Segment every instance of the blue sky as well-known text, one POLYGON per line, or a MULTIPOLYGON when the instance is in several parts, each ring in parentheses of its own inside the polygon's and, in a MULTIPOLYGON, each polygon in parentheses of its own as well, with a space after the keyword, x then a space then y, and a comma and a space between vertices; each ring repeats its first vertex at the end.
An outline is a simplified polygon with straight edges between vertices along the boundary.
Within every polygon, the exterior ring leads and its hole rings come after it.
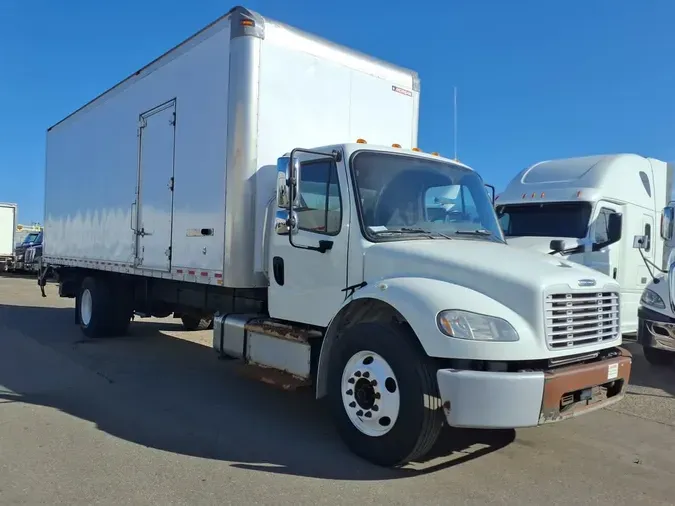
MULTIPOLYGON (((453 155, 452 88, 458 86, 458 156, 500 189, 523 167, 541 159, 611 152, 633 152, 675 162, 675 38, 672 34, 675 6, 672 0, 637 1, 577 0, 558 2, 535 0, 444 0, 401 3, 380 0, 321 3, 307 0, 252 0, 240 3, 260 13, 419 72, 422 82, 419 141, 421 149, 453 155)), ((236 5, 214 0, 175 1, 0 0, 0 201, 18 202, 20 222, 42 221, 45 131, 48 127, 236 5)))

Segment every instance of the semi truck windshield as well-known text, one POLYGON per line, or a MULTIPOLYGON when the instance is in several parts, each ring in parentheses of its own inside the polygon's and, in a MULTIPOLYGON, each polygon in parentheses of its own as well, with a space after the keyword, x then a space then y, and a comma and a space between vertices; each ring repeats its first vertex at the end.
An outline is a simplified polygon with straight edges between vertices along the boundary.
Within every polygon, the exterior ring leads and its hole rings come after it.
POLYGON ((533 236, 571 238, 582 238, 586 236, 593 206, 588 202, 553 202, 546 203, 507 204, 497 207, 497 215, 505 236, 509 237, 520 236, 533 236))
POLYGON ((364 150, 355 154, 352 160, 353 177, 364 234, 369 240, 391 240, 405 236, 412 236, 478 240, 493 240, 504 241, 503 236, 482 180, 477 173, 455 164, 402 154, 395 154, 364 150))

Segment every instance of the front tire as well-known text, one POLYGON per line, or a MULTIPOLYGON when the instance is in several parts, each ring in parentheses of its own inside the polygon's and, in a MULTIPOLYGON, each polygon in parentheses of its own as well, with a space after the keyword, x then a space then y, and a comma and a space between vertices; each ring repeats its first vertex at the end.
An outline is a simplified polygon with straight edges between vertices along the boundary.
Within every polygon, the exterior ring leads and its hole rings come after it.
POLYGON ((415 336, 408 328, 400 324, 372 322, 358 324, 349 328, 337 340, 328 373, 328 401, 340 437, 353 453, 377 465, 389 467, 403 466, 412 460, 421 458, 431 450, 439 436, 444 420, 436 380, 436 365, 414 343, 415 336))
POLYGON ((675 362, 675 352, 649 347, 643 346, 643 352, 646 359, 651 365, 656 366, 672 366, 675 362))

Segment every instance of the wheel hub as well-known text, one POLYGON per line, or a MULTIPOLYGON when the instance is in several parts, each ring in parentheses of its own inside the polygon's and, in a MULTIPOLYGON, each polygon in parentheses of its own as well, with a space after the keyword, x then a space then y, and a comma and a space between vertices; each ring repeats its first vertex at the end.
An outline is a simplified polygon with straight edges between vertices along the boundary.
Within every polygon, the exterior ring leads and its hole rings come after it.
POLYGON ((370 436, 380 436, 389 432, 394 425, 398 416, 400 405, 400 397, 397 380, 391 367, 381 355, 368 351, 362 351, 355 354, 347 363, 343 371, 342 382, 342 397, 345 410, 350 420, 359 431, 370 436))

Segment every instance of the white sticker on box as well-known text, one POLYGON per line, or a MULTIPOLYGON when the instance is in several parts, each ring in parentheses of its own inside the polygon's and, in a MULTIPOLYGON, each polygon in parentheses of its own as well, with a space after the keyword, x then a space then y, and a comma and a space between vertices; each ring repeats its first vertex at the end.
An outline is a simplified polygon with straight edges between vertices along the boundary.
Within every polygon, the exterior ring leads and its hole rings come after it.
POLYGON ((618 376, 619 368, 619 364, 614 364, 608 365, 608 370, 607 379, 610 380, 616 379, 618 376))

